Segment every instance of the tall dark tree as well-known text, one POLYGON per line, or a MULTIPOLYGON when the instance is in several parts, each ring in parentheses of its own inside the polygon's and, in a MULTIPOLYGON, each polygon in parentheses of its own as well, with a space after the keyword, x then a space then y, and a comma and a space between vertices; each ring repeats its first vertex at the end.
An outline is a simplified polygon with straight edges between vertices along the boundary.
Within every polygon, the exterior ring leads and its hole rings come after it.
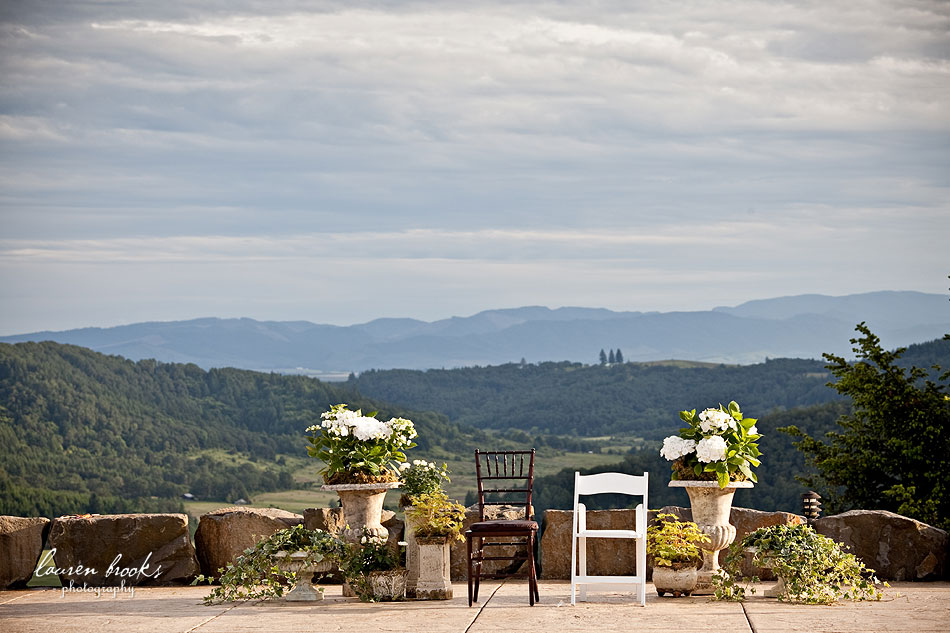
POLYGON ((795 445, 818 471, 800 480, 819 491, 834 511, 855 508, 891 510, 943 528, 950 526, 950 371, 944 372, 935 364, 934 374, 914 366, 906 370, 896 364, 905 348, 889 352, 881 348, 879 338, 862 322, 855 328, 863 335, 851 341, 857 359, 852 363, 832 354, 823 354, 828 368, 838 380, 828 384, 852 400, 852 412, 841 417, 837 422, 843 431, 826 433, 827 442, 813 438, 793 426, 781 429, 798 439, 795 445))
POLYGON ((616 350, 615 359, 616 363, 623 363, 624 359, 621 351, 619 348, 616 350))
POLYGON ((608 361, 608 357, 603 349, 601 349, 600 352, 599 357, 599 361, 601 365, 605 365, 608 361))
POLYGON ((609 353, 608 359, 608 363, 611 364, 615 363, 615 355, 613 349, 611 349, 609 353))

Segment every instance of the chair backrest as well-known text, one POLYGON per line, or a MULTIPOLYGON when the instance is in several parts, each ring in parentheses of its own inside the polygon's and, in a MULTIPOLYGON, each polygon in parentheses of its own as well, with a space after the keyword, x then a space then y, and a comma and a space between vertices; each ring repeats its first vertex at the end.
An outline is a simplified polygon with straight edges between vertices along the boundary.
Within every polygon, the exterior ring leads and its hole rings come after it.
POLYGON ((575 509, 580 495, 602 494, 607 493, 640 496, 644 497, 644 507, 647 503, 648 481, 648 472, 640 476, 611 472, 585 475, 575 472, 575 509))
POLYGON ((485 505, 501 505, 523 506, 525 510, 525 518, 530 520, 534 467, 535 449, 523 451, 482 451, 476 449, 475 454, 479 512, 479 521, 485 521, 485 505))

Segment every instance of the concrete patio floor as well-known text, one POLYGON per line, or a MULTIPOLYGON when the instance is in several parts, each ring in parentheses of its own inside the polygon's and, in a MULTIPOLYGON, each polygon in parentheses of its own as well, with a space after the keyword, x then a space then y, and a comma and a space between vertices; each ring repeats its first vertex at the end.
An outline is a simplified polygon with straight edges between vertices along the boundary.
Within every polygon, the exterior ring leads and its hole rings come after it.
POLYGON ((631 631, 689 633, 885 632, 944 633, 950 630, 950 583, 895 583, 881 602, 844 603, 833 606, 788 605, 760 596, 765 584, 745 604, 713 602, 706 597, 658 598, 651 584, 645 609, 632 603, 632 595, 591 591, 590 602, 570 606, 570 585, 565 581, 540 582, 541 603, 529 608, 525 581, 511 581, 482 583, 480 604, 468 608, 466 584, 454 584, 455 599, 445 601, 368 604, 342 597, 340 586, 327 586, 325 600, 315 603, 258 602, 204 606, 201 601, 209 587, 138 588, 131 594, 64 593, 59 589, 34 589, 0 592, 0 633, 39 632, 210 633, 299 631, 365 633, 376 631, 407 631, 431 633, 530 632, 568 632, 627 633, 631 631))

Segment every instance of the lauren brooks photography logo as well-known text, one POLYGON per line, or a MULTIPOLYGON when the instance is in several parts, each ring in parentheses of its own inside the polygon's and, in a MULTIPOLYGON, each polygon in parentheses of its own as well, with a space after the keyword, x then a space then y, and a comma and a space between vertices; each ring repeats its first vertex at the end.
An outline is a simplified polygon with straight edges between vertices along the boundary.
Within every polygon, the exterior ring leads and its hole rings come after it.
POLYGON ((111 593, 114 599, 119 593, 128 593, 134 598, 134 585, 147 579, 155 579, 162 573, 162 566, 150 564, 153 552, 149 552, 143 561, 131 566, 122 566, 123 553, 117 553, 110 564, 104 570, 84 565, 79 561, 72 565, 64 567, 57 567, 54 560, 57 552, 56 548, 52 548, 41 557, 35 572, 36 577, 51 576, 55 575, 68 580, 68 585, 64 583, 62 590, 63 597, 68 593, 94 593, 98 599, 103 593, 111 593), (81 586, 76 577, 83 578, 81 586))

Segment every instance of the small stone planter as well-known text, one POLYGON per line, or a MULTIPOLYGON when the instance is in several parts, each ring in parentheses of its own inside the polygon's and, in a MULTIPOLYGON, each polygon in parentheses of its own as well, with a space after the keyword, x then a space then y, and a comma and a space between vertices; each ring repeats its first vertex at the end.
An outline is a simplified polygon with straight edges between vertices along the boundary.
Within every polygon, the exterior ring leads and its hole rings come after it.
POLYGON ((400 601, 405 599, 406 595, 406 583, 408 571, 404 568, 391 570, 370 572, 367 577, 373 595, 373 599, 379 601, 400 601))
POLYGON ((453 590, 451 580, 450 552, 449 539, 443 536, 431 537, 422 537, 416 536, 417 545, 418 577, 415 582, 414 597, 419 600, 450 600, 453 596, 453 590))
POLYGON ((332 571, 334 566, 332 561, 326 560, 311 564, 305 562, 309 552, 301 551, 287 553, 285 557, 277 563, 281 571, 295 572, 297 576, 296 586, 284 596, 285 600, 291 602, 305 602, 318 601, 324 598, 323 588, 314 589, 311 583, 313 573, 332 571))
POLYGON ((659 597, 669 593, 675 598, 692 595, 696 587, 698 579, 698 570, 693 565, 681 568, 662 566, 653 566, 653 582, 659 597))

